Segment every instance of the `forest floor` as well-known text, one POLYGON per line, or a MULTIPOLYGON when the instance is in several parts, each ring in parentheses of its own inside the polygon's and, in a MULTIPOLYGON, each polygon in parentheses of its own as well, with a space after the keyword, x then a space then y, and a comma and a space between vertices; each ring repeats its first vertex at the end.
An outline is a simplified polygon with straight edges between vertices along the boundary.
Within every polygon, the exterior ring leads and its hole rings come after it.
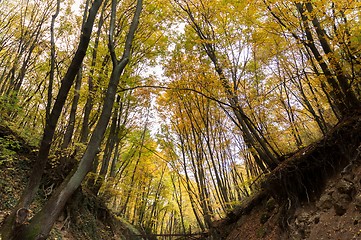
POLYGON ((249 214, 243 216, 235 223, 228 227, 228 233, 219 238, 230 240, 248 239, 246 240, 262 239, 279 240, 286 239, 335 240, 342 240, 361 239, 361 165, 353 167, 353 178, 345 177, 340 174, 333 177, 328 181, 326 186, 320 197, 309 201, 298 203, 295 210, 291 215, 287 216, 288 227, 287 231, 283 231, 280 226, 279 218, 280 208, 273 198, 265 199, 255 206, 249 214))
MULTIPOLYGON (((76 192, 55 224, 48 239, 67 240, 92 239, 96 240, 103 239, 141 239, 138 237, 134 237, 133 234, 140 234, 137 230, 125 221, 117 217, 109 211, 103 202, 102 202, 83 187, 76 192)), ((26 144, 25 141, 9 128, 0 125, 0 224, 15 206, 23 189, 27 183, 32 164, 36 157, 36 148, 26 144)), ((31 218, 43 204, 55 188, 53 184, 49 184, 49 176, 52 166, 51 161, 46 171, 40 190, 32 206, 29 218, 31 218)))
POLYGON ((333 131, 322 140, 296 153, 285 161, 267 176, 261 185, 259 192, 230 213, 228 218, 215 223, 214 232, 218 233, 219 239, 235 240, 242 239, 252 240, 256 239, 285 240, 292 239, 299 240, 303 239, 318 240, 342 240, 361 239, 361 114, 356 114, 337 125, 333 131))

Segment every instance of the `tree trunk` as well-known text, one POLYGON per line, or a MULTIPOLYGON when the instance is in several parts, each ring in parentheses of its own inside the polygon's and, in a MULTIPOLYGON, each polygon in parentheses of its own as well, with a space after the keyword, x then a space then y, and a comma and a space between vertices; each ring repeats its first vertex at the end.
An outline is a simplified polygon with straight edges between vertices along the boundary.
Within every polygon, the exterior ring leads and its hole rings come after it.
POLYGON ((80 92, 82 77, 82 69, 80 68, 78 72, 74 91, 74 95, 70 112, 69 118, 68 125, 64 134, 64 136, 63 141, 61 145, 61 149, 64 150, 70 145, 73 136, 75 125, 76 116, 76 112, 78 105, 79 98, 80 96, 80 92))
POLYGON ((308 42, 303 44, 310 49, 314 57, 318 63, 322 70, 325 75, 327 82, 331 87, 332 89, 330 93, 335 106, 342 116, 346 114, 349 107, 345 101, 345 97, 344 93, 340 87, 333 74, 329 66, 317 48, 308 22, 308 18, 306 15, 304 7, 302 3, 296 3, 297 10, 298 10, 301 16, 305 34, 308 42))
POLYGON ((49 79, 47 96, 46 115, 46 119, 48 119, 50 115, 52 102, 53 95, 52 95, 54 79, 55 77, 55 66, 56 58, 55 53, 56 55, 54 30, 55 22, 60 10, 60 0, 57 0, 56 12, 55 13, 52 17, 50 30, 51 38, 50 42, 51 46, 50 61, 50 66, 49 79))
POLYGON ((313 12, 313 7, 311 2, 305 3, 307 11, 312 15, 312 23, 317 34, 317 36, 324 52, 334 70, 335 75, 341 90, 344 95, 344 99, 349 109, 354 109, 360 107, 360 102, 357 98, 352 89, 348 78, 344 72, 340 64, 334 55, 335 55, 330 46, 329 42, 327 41, 327 37, 324 29, 318 19, 313 12))
MULTIPOLYGON (((98 194, 101 187, 105 180, 106 175, 107 175, 111 157, 113 152, 114 146, 116 142, 117 136, 119 132, 118 119, 119 115, 119 105, 115 110, 114 109, 110 130, 105 148, 104 150, 103 159, 101 162, 101 168, 98 176, 96 176, 96 179, 94 183, 94 187, 92 187, 93 192, 96 196, 98 194)), ((119 100, 119 96, 118 99, 119 100)))
POLYGON ((99 44, 99 40, 104 21, 104 14, 105 6, 104 4, 101 14, 97 28, 97 32, 92 53, 92 57, 89 76, 88 77, 88 94, 84 110, 84 113, 82 125, 80 136, 80 142, 85 144, 87 141, 89 133, 90 114, 93 107, 94 91, 93 75, 94 75, 97 57, 98 48, 99 44))
POLYGON ((13 229, 12 224, 13 225, 16 213, 19 209, 23 208, 28 209, 34 198, 36 193, 39 188, 42 176, 45 168, 56 127, 61 113, 70 89, 74 81, 76 75, 86 54, 87 49, 89 44, 94 21, 102 1, 103 0, 95 0, 90 10, 81 35, 77 50, 67 71, 64 77, 52 110, 47 120, 39 150, 38 156, 31 173, 29 182, 22 195, 17 205, 14 209, 9 217, 5 221, 1 229, 1 234, 4 239, 9 239, 12 233, 7 230, 13 229))
MULTIPOLYGON (((31 240, 46 239, 53 225, 63 209, 66 202, 79 186, 87 174, 92 168, 93 159, 97 153, 105 132, 107 126, 111 116, 112 109, 114 104, 116 92, 120 77, 129 61, 132 43, 134 38, 135 32, 138 26, 141 10, 142 12, 142 0, 138 0, 135 12, 127 37, 124 50, 123 55, 120 61, 113 62, 113 68, 104 101, 104 103, 100 117, 86 149, 75 172, 70 174, 67 178, 56 191, 42 209, 31 219, 30 224, 23 227, 22 231, 19 232, 16 239, 24 239, 31 240)), ((112 17, 115 17, 115 9, 113 8, 113 12, 112 17)), ((98 7, 99 8, 101 2, 100 0, 98 7)))

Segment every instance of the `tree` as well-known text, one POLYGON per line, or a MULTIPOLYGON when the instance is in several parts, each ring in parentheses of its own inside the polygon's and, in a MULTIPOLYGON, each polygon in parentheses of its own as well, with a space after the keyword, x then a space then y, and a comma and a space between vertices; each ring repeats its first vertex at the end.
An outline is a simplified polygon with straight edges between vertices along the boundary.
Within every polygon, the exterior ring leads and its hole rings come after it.
MULTIPOLYGON (((217 19, 212 19, 211 3, 197 2, 176 1, 177 5, 187 14, 187 18, 185 19, 193 29, 199 38, 201 46, 213 64, 215 70, 218 75, 219 79, 238 125, 242 130, 244 139, 246 144, 251 151, 254 158, 257 163, 264 171, 275 168, 278 165, 277 154, 272 148, 264 137, 259 133, 254 124, 243 109, 238 96, 240 76, 237 74, 239 65, 240 58, 237 56, 237 52, 231 52, 231 57, 222 55, 220 51, 222 45, 218 43, 216 25, 212 22, 217 19), (226 73, 231 72, 229 80, 226 73), (228 65, 230 68, 228 71, 227 67, 228 65)), ((224 49, 225 53, 233 50, 224 49)), ((238 52, 239 57, 240 52, 238 52)))
MULTIPOLYGON (((110 41, 109 46, 113 63, 113 69, 101 115, 86 151, 76 171, 65 180, 58 190, 39 213, 35 215, 30 224, 17 233, 16 238, 21 239, 37 239, 46 237, 50 230, 58 215, 64 206, 66 201, 77 188, 88 171, 90 171, 90 167, 99 147, 108 122, 113 104, 118 83, 121 75, 129 60, 132 42, 137 28, 142 6, 142 1, 138 1, 137 6, 127 37, 122 58, 117 60, 113 41, 114 27, 114 22, 116 11, 116 1, 112 1, 112 17, 109 37, 110 41), (47 217, 50 212, 52 217, 47 217)), ((89 14, 85 22, 82 35, 77 52, 70 67, 64 79, 57 98, 44 131, 44 135, 41 147, 39 151, 39 158, 36 166, 36 170, 41 172, 44 168, 57 121, 73 80, 80 66, 88 45, 93 24, 96 14, 102 2, 103 1, 95 1, 90 9, 89 14)), ((31 201, 40 183, 41 173, 37 175, 34 171, 31 176, 30 183, 17 207, 27 207, 31 201)))
POLYGON ((46 119, 46 123, 36 163, 34 164, 32 172, 30 176, 29 182, 22 195, 17 205, 2 227, 1 233, 4 238, 9 238, 13 234, 15 222, 16 213, 20 208, 28 209, 35 196, 36 193, 39 188, 40 183, 48 157, 56 126, 66 99, 75 77, 80 67, 86 52, 89 43, 93 25, 97 12, 102 2, 101 0, 100 1, 96 0, 93 4, 89 11, 89 14, 82 30, 82 34, 79 42, 77 50, 67 71, 62 81, 62 84, 59 90, 58 95, 48 119, 46 119))
POLYGON ((122 57, 118 61, 115 51, 113 36, 115 27, 116 3, 118 3, 114 0, 112 2, 110 27, 109 36, 109 50, 112 58, 113 68, 111 76, 106 93, 102 110, 100 117, 85 151, 75 172, 70 173, 68 177, 51 197, 41 210, 40 212, 33 217, 29 225, 24 228, 17 236, 17 238, 37 239, 45 238, 50 231, 54 223, 64 207, 66 202, 69 198, 80 185, 85 176, 91 170, 93 160, 98 151, 110 118, 120 77, 129 61, 133 39, 138 25, 142 7, 142 0, 138 0, 134 14, 125 43, 122 57))
POLYGON ((177 143, 171 146, 173 152, 178 154, 172 157, 171 165, 175 172, 185 173, 178 178, 184 185, 191 203, 194 215, 197 220, 200 229, 205 230, 211 226, 212 219, 220 217, 231 208, 232 204, 244 196, 241 188, 237 182, 242 173, 238 172, 238 169, 232 168, 236 161, 242 161, 233 155, 235 154, 232 148, 235 144, 231 139, 233 128, 232 123, 217 102, 198 93, 201 92, 213 91, 213 97, 218 93, 215 89, 219 89, 219 83, 217 79, 206 67, 196 64, 191 57, 184 57, 178 55, 169 65, 176 65, 167 69, 173 78, 172 85, 172 90, 167 91, 159 100, 160 110, 163 114, 164 120, 171 123, 167 135, 171 134, 175 137, 170 141, 177 143), (181 89, 192 89, 193 91, 181 89))
POLYGON ((86 178, 85 188, 89 187, 115 214, 127 219, 146 233, 180 233, 209 230, 215 219, 223 218, 232 207, 257 189, 255 184, 264 174, 273 170, 292 152, 302 148, 326 135, 338 121, 360 107, 360 14, 357 1, 276 1, 195 0, 151 1, 84 0, 81 6, 83 13, 72 10, 72 1, 50 0, 41 6, 36 0, 6 1, 0 7, 0 117, 13 123, 20 135, 30 135, 34 144, 42 135, 39 152, 26 187, 19 202, 1 228, 2 239, 45 238, 69 198, 86 178), (26 225, 15 221, 18 213, 27 213, 35 195, 47 184, 49 176, 56 189, 40 211, 26 225), (61 166, 41 179, 46 164, 61 166))
MULTIPOLYGON (((336 115, 339 119, 347 113, 350 109, 354 109, 360 107, 360 102, 355 94, 353 85, 355 84, 354 78, 353 67, 348 67, 357 64, 354 60, 354 52, 349 49, 351 43, 347 33, 348 29, 347 22, 347 17, 343 4, 337 5, 331 2, 332 13, 336 14, 330 17, 326 13, 327 11, 323 13, 318 10, 319 5, 309 2, 297 2, 294 5, 300 15, 297 19, 279 13, 283 8, 277 3, 271 3, 264 1, 268 9, 272 15, 280 25, 290 32, 294 39, 303 45, 309 55, 314 61, 318 65, 315 69, 319 75, 324 74, 327 84, 325 91, 330 88, 331 103, 336 115), (340 48, 346 54, 349 61, 345 61, 344 67, 342 61, 336 49, 340 48), (332 27, 324 27, 318 17, 327 18, 323 22, 332 27), (294 24, 295 21, 300 23, 300 29, 295 29, 294 24), (344 41, 340 36, 345 33, 346 38, 344 41), (337 46, 333 41, 339 41, 341 46, 337 46), (337 18, 340 18, 340 24, 335 23, 337 18), (326 37, 333 34, 333 38, 326 37), (275 10, 277 6, 279 10, 275 10), (329 28, 329 32, 325 31, 329 28)), ((287 4, 286 6, 292 6, 293 4, 287 4)))

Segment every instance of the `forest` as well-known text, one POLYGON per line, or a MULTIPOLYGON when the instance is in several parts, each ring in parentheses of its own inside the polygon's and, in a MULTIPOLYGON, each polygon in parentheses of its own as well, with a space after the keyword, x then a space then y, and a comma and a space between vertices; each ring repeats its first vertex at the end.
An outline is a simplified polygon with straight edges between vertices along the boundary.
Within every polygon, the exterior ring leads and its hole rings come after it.
MULTIPOLYGON (((7 199, 5 189, 18 174, 25 178, 7 209, 6 217, 1 216, 0 239, 47 239, 60 216, 71 216, 68 205, 83 206, 74 196, 85 193, 103 203, 112 215, 127 222, 142 233, 170 237, 185 234, 207 233, 207 239, 223 239, 209 234, 218 222, 230 217, 238 206, 267 188, 279 205, 299 202, 296 195, 309 187, 305 182, 314 182, 320 169, 317 164, 311 174, 312 162, 325 161, 334 169, 345 166, 359 157, 361 141, 361 2, 357 0, 293 0, 153 0, 0 0, 0 128, 7 127, 27 145, 32 159, 26 171, 18 171, 10 177, 1 170, 1 198, 7 199), (319 142, 328 142, 348 143, 344 162, 337 165, 332 159, 334 147, 328 147, 328 159, 320 157, 319 142), (305 155, 299 175, 284 171, 298 155, 305 155), (352 129, 343 133, 342 126, 352 129), (343 137, 340 142, 334 135, 343 137)), ((20 150, 19 143, 0 134, 0 169, 8 169, 19 161, 13 153, 20 150)))

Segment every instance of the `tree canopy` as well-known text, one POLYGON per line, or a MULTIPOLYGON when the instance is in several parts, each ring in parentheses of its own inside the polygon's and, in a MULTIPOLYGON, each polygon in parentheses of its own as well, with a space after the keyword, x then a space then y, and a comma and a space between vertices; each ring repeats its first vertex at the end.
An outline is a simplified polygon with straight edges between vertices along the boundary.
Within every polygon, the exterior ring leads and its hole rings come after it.
POLYGON ((0 120, 14 126, 30 142, 40 149, 27 186, 13 212, 1 229, 3 236, 11 236, 17 210, 29 208, 40 186, 45 166, 51 160, 54 164, 53 171, 63 176, 54 183, 57 189, 19 234, 30 239, 40 239, 46 237, 70 196, 80 185, 105 201, 115 214, 127 219, 134 225, 150 233, 166 234, 205 231, 211 227, 213 221, 222 218, 236 205, 255 191, 256 182, 273 170, 291 153, 303 148, 325 136, 337 122, 361 107, 361 14, 359 1, 203 0, 136 1, 96 0, 72 1, 52 0, 4 0, 0 5, 0 120))

